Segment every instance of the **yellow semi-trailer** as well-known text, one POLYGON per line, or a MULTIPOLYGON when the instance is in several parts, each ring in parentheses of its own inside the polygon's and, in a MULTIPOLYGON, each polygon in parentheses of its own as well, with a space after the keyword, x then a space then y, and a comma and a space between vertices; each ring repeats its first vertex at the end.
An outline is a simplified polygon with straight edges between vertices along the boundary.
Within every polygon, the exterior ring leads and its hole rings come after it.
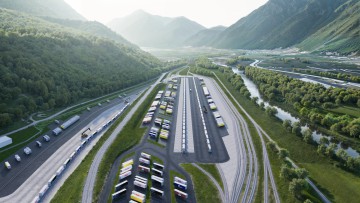
POLYGON ((140 203, 144 203, 144 198, 142 197, 140 197, 134 194, 131 194, 131 199, 136 201, 140 203))
POLYGON ((124 168, 128 166, 133 164, 133 159, 131 159, 123 163, 122 164, 122 168, 124 168))

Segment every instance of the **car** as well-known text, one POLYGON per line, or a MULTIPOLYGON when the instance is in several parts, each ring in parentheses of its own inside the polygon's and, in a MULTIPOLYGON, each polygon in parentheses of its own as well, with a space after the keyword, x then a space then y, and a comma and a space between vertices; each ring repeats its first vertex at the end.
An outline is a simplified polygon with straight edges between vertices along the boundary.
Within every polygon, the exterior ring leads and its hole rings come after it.
POLYGON ((170 125, 168 124, 164 124, 163 123, 162 128, 165 129, 169 130, 170 129, 170 125))
POLYGON ((57 124, 60 124, 60 121, 58 120, 53 121, 57 124))
POLYGON ((163 122, 165 124, 170 124, 172 123, 168 120, 164 119, 163 122))

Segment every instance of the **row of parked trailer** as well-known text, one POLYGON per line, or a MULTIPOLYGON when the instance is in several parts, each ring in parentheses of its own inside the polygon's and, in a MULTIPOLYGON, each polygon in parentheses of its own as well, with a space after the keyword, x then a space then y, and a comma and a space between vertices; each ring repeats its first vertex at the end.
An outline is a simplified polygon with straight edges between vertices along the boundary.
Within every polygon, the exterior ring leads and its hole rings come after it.
MULTIPOLYGON (((204 117, 203 112, 204 111, 200 111, 200 114, 204 130, 204 132, 206 139, 206 144, 208 148, 208 152, 211 153, 212 151, 212 149, 210 141, 208 134, 208 133, 204 117)), ((201 109, 201 105, 200 100, 198 94, 195 95, 197 95, 196 99, 197 97, 198 106, 199 104, 199 109, 201 109)), ((196 92, 197 92, 197 87, 195 83, 195 79, 194 82, 194 84, 196 92)))
MULTIPOLYGON (((183 110, 182 119, 182 127, 181 148, 182 153, 186 153, 187 149, 186 144, 187 144, 186 139, 187 141, 186 124, 186 84, 184 81, 183 96, 183 107, 182 112, 183 110)), ((180 100, 179 102, 181 102, 180 100)))
POLYGON ((187 187, 187 181, 178 177, 174 177, 174 181, 173 183, 175 188, 174 191, 175 195, 183 199, 187 199, 188 198, 188 194, 186 193, 187 187))
POLYGON ((206 96, 208 104, 209 104, 210 108, 210 109, 214 111, 213 113, 216 123, 218 127, 224 127, 225 125, 224 121, 221 116, 217 111, 215 111, 217 108, 208 90, 206 86, 203 86, 203 91, 205 96, 206 96))
MULTIPOLYGON (((162 179, 164 166, 157 163, 153 163, 153 167, 150 169, 151 159, 151 155, 146 153, 142 152, 139 158, 139 164, 137 168, 137 172, 147 174, 152 172, 151 179, 153 181, 162 187, 164 183, 163 177, 162 179)), ((120 198, 125 195, 127 190, 128 180, 127 180, 132 174, 134 161, 131 159, 122 164, 120 171, 119 179, 121 182, 115 186, 115 193, 112 194, 112 200, 116 200, 120 198)), ((148 183, 148 179, 143 177, 139 174, 135 176, 133 184, 142 191, 146 191, 148 183)), ((131 201, 139 202, 141 203, 145 202, 146 198, 145 194, 137 191, 133 190, 130 196, 131 201)), ((150 190, 152 194, 156 194, 158 197, 162 198, 164 194, 162 190, 151 186, 150 190)))
POLYGON ((32 202, 35 203, 40 202, 46 193, 56 181, 63 173, 66 168, 68 167, 72 160, 74 160, 79 153, 80 153, 81 149, 85 147, 85 145, 101 131, 105 127, 116 118, 127 108, 129 104, 128 104, 123 108, 112 118, 105 124, 100 128, 85 139, 81 142, 81 143, 71 154, 68 159, 65 160, 63 164, 59 167, 55 174, 50 178, 46 185, 43 186, 39 193, 34 199, 32 202))

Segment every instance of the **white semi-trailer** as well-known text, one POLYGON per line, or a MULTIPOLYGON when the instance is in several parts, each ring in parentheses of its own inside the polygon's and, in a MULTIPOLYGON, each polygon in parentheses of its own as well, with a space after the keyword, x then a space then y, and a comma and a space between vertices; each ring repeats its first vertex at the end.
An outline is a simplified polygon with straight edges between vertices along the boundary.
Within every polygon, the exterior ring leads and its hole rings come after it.
POLYGON ((61 128, 58 127, 56 128, 52 131, 54 135, 58 135, 62 132, 61 128))
POLYGON ((61 128, 64 130, 68 128, 70 126, 76 122, 81 118, 79 117, 81 116, 77 115, 73 117, 68 120, 61 125, 61 128))
POLYGON ((210 94, 207 87, 204 86, 203 88, 204 94, 205 96, 209 96, 210 94))

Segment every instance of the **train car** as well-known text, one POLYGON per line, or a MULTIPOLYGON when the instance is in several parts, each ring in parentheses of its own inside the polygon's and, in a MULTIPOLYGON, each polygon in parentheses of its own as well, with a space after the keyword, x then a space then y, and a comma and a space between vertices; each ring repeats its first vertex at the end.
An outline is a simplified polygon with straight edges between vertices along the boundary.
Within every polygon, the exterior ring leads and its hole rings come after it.
POLYGON ((187 181, 176 176, 174 177, 174 181, 178 182, 182 184, 187 185, 187 181))
POLYGON ((68 167, 67 166, 70 162, 71 161, 68 157, 68 160, 67 158, 63 164, 64 167, 68 167))
POLYGON ((151 155, 147 154, 148 153, 141 152, 141 157, 148 159, 151 159, 151 155))
POLYGON ((122 168, 124 168, 128 166, 133 164, 133 159, 131 159, 123 163, 122 164, 122 168))
POLYGON ((186 190, 187 189, 187 185, 174 181, 174 183, 173 183, 175 187, 176 187, 182 190, 186 190))
POLYGON ((150 161, 146 159, 140 157, 139 159, 139 163, 140 162, 144 164, 149 165, 150 163, 150 161))
POLYGON ((132 165, 130 165, 124 168, 122 168, 120 173, 126 172, 127 171, 132 170, 132 165))
POLYGON ((127 185, 128 183, 128 181, 126 180, 120 183, 115 186, 115 191, 117 191, 121 189, 121 187, 123 187, 127 185))
POLYGON ((153 187, 150 188, 151 192, 151 193, 155 194, 161 197, 163 197, 164 193, 163 191, 153 187))
POLYGON ((148 167, 143 166, 139 165, 138 167, 138 171, 145 172, 145 173, 149 173, 150 172, 150 168, 148 167))
POLYGON ((153 173, 157 174, 161 176, 163 176, 163 172, 153 167, 152 169, 153 173))
POLYGON ((112 194, 112 198, 113 200, 118 198, 122 195, 126 194, 126 189, 125 188, 121 190, 112 194))
POLYGON ((69 127, 80 119, 80 117, 81 116, 77 115, 71 118, 65 122, 60 126, 63 130, 67 129, 69 127))
POLYGON ((131 174, 131 171, 127 171, 127 172, 122 173, 119 175, 119 179, 122 180, 130 176, 131 176, 132 172, 131 174))
POLYGON ((49 187, 53 184, 57 177, 56 173, 55 175, 54 175, 49 179, 48 184, 49 187))
POLYGON ((61 174, 64 170, 64 166, 63 166, 59 167, 59 168, 56 172, 57 177, 58 176, 62 175, 61 174))
POLYGON ((162 170, 164 169, 164 165, 154 162, 153 165, 157 168, 161 170, 162 170))
POLYGON ((164 180, 163 178, 153 175, 152 174, 151 178, 153 181, 161 185, 162 186, 163 186, 164 180))

